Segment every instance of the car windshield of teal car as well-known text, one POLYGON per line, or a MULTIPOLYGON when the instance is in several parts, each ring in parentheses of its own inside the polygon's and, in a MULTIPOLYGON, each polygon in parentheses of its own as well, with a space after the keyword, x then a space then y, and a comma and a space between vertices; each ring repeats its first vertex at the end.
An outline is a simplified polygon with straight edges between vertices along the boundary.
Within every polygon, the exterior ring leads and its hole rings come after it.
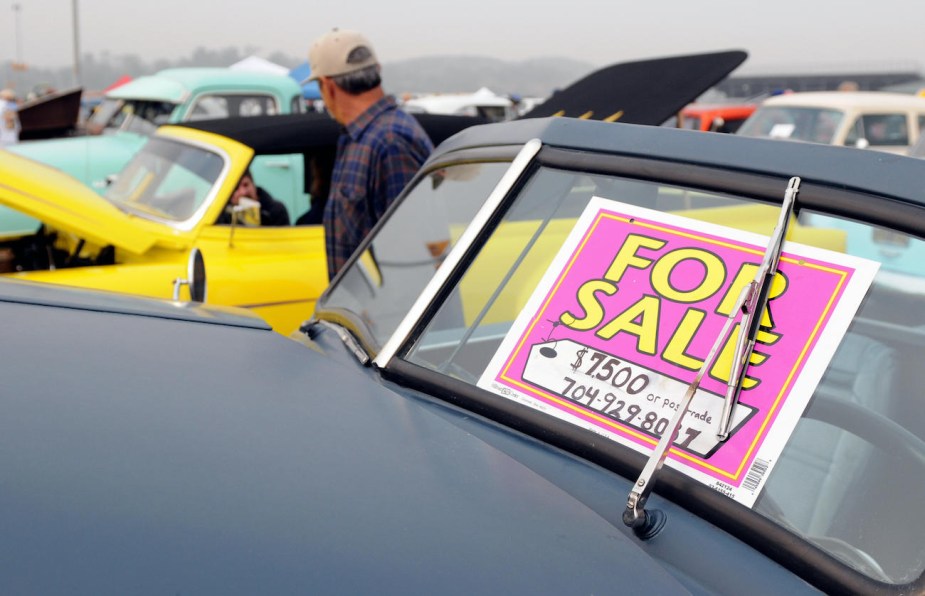
POLYGON ((159 101, 107 98, 96 108, 87 123, 87 130, 92 134, 110 133, 119 130, 127 130, 141 134, 151 135, 156 127, 169 121, 171 115, 177 106, 172 102, 159 101))
POLYGON ((821 108, 778 106, 761 106, 742 126, 736 133, 745 136, 786 139, 825 144, 832 144, 838 128, 844 118, 844 113, 837 110, 821 108))
POLYGON ((210 202, 210 198, 215 192, 226 166, 225 161, 219 154, 198 147, 159 138, 151 138, 140 152, 134 156, 107 191, 105 198, 122 208, 142 216, 170 223, 181 222, 193 219, 210 202))
MULTIPOLYGON (((718 339, 720 348, 684 418, 665 465, 720 492, 868 578, 891 584, 909 584, 925 570, 925 517, 919 514, 925 495, 925 413, 919 394, 925 378, 918 354, 925 343, 925 256, 922 241, 903 232, 804 209, 790 223, 777 274, 769 285, 769 302, 731 420, 731 436, 722 442, 716 431, 736 350, 737 326, 724 338, 722 325, 742 315, 739 300, 756 271, 782 209, 743 193, 707 192, 693 185, 654 182, 547 166, 534 168, 492 218, 469 248, 460 240, 507 167, 506 163, 462 163, 438 168, 421 177, 363 252, 320 301, 316 316, 349 327, 372 358, 389 357, 457 386, 464 384, 486 400, 511 400, 648 456, 672 420, 681 399, 718 339), (915 266, 895 266, 904 257, 915 266)), ((780 124, 840 116, 824 110, 785 110, 772 118, 780 124)))

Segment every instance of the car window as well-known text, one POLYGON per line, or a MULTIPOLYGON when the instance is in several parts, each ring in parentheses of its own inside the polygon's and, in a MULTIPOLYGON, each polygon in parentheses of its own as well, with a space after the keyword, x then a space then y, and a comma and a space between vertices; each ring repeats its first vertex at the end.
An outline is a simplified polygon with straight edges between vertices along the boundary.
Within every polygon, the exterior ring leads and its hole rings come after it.
POLYGON ((298 96, 294 96, 291 100, 290 105, 290 112, 294 114, 300 113, 304 113, 306 111, 305 106, 305 101, 302 97, 298 96))
MULTIPOLYGON (((917 578, 925 568, 925 552, 922 547, 925 524, 918 511, 925 496, 925 410, 915 397, 925 382, 925 371, 916 355, 925 342, 925 243, 907 234, 808 210, 791 227, 790 240, 879 262, 881 269, 830 363, 755 507, 760 514, 811 542, 854 569, 882 582, 905 583, 917 578)), ((503 339, 592 197, 602 197, 691 219, 769 234, 779 210, 741 197, 676 186, 543 167, 528 181, 420 334, 400 356, 411 363, 476 386, 503 339)), ((643 421, 656 429, 661 420, 643 421)), ((624 381, 634 383, 628 372, 624 381)))
POLYGON ((833 109, 785 106, 762 106, 735 132, 745 136, 775 138, 795 140, 826 144, 832 144, 836 133, 844 117, 844 113, 833 109))
POLYGON ((242 117, 266 115, 271 115, 279 113, 279 108, 276 100, 273 96, 262 94, 206 94, 195 99, 186 120, 192 121, 206 119, 232 117, 242 117))
POLYGON ((865 139, 869 146, 895 146, 908 145, 910 141, 906 113, 883 113, 879 114, 866 114, 859 117, 854 122, 844 143, 850 146, 856 145, 858 140, 865 139))
POLYGON ((524 305, 573 225, 593 196, 619 197, 621 201, 640 206, 655 206, 664 211, 684 211, 706 217, 711 208, 728 207, 745 204, 730 197, 606 176, 595 176, 544 168, 531 180, 460 281, 449 299, 411 351, 410 360, 446 373, 450 371, 472 381, 480 376, 504 334, 524 305), (432 342, 453 344, 452 357, 432 349, 432 342), (464 335, 470 336, 469 340, 459 341, 464 335))
POLYGON ((434 170, 420 178, 402 202, 402 208, 393 213, 376 236, 370 247, 330 292, 321 304, 360 313, 364 324, 374 340, 381 346, 393 332, 482 204, 508 167, 508 162, 460 164, 434 170))
POLYGON ((224 168, 224 160, 220 155, 204 149, 153 137, 129 163, 106 193, 106 199, 140 214, 170 221, 183 221, 189 219, 205 201, 215 186, 224 168))
POLYGON ((102 102, 94 108, 92 113, 87 122, 88 128, 92 129, 96 135, 109 127, 117 128, 121 120, 118 123, 112 120, 120 111, 124 101, 110 98, 104 98, 102 102))
POLYGON ((95 110, 88 123, 88 128, 92 133, 97 134, 105 130, 110 131, 121 129, 129 130, 143 134, 151 134, 158 125, 169 122, 171 116, 176 108, 176 104, 169 102, 161 101, 130 99, 107 99, 95 110))
POLYGON ((858 146, 858 141, 866 138, 864 129, 863 120, 860 118, 856 118, 849 128, 845 138, 844 145, 852 147, 858 146))

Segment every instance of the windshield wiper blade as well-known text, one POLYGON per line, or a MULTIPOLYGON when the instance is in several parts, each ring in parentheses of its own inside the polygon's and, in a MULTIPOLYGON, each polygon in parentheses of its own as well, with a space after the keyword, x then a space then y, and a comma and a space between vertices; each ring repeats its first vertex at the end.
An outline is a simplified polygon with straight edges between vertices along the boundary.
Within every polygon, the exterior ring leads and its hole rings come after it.
POLYGON ((795 201, 800 185, 800 178, 792 177, 785 192, 779 219, 754 280, 746 286, 747 296, 742 308, 743 315, 721 416, 716 437, 723 442, 728 438, 732 411, 738 401, 745 375, 754 347, 768 299, 773 280, 777 272, 783 244, 793 211, 795 201))
POLYGON ((663 466, 670 447, 676 437, 679 427, 704 376, 712 365, 721 346, 727 337, 739 310, 744 312, 733 366, 727 388, 723 411, 725 423, 720 418, 720 430, 725 433, 722 440, 728 437, 728 427, 734 405, 733 399, 737 399, 760 325, 762 315, 767 302, 769 290, 778 266, 784 239, 800 184, 800 177, 792 177, 786 189, 779 219, 754 280, 743 288, 735 306, 731 311, 693 381, 689 385, 669 426, 665 429, 628 496, 626 506, 622 517, 625 525, 630 526, 639 538, 646 539, 654 537, 666 523, 664 513, 658 510, 646 511, 645 504, 655 483, 655 476, 663 466), (748 332, 741 331, 748 325, 748 332))

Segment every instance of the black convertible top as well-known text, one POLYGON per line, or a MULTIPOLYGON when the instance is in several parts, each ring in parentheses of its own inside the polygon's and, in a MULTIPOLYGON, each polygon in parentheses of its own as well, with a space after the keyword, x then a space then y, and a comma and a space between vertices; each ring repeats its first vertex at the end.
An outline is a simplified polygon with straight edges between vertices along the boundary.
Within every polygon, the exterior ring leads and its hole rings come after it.
POLYGON ((747 58, 747 53, 740 50, 726 51, 651 59, 616 64, 599 69, 555 94, 523 117, 528 118, 540 118, 555 115, 586 119, 614 121, 631 124, 660 125, 711 87, 721 81, 747 58))
MULTIPOLYGON (((203 120, 180 124, 186 127, 218 134, 231 138, 252 148, 259 154, 277 154, 296 153, 334 147, 341 129, 340 125, 326 114, 316 113, 296 114, 203 120)), ((485 119, 475 117, 426 114, 415 114, 435 146, 459 131, 477 124, 487 123, 485 119)))

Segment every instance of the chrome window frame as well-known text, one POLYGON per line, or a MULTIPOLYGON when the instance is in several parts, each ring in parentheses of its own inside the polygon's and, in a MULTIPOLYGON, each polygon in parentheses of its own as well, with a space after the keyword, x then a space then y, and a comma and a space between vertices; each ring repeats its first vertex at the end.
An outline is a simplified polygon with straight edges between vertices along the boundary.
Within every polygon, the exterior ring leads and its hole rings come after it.
POLYGON ((137 217, 162 224, 176 231, 187 232, 193 229, 199 225, 206 212, 216 199, 219 190, 227 178, 231 165, 231 157, 222 149, 197 140, 183 139, 161 136, 154 136, 153 139, 175 143, 181 145, 189 145, 219 156, 222 161, 222 168, 215 182, 197 209, 187 218, 183 220, 174 220, 159 217, 143 211, 132 209, 130 204, 106 199, 118 208, 124 209, 137 217))
POLYGON ((479 234, 497 210, 502 201, 508 194, 542 148, 542 142, 537 139, 532 139, 525 144, 448 255, 446 259, 427 285, 397 328, 373 360, 376 365, 383 368, 387 366, 398 350, 406 341, 414 328, 421 323, 426 311, 471 247, 479 234))

